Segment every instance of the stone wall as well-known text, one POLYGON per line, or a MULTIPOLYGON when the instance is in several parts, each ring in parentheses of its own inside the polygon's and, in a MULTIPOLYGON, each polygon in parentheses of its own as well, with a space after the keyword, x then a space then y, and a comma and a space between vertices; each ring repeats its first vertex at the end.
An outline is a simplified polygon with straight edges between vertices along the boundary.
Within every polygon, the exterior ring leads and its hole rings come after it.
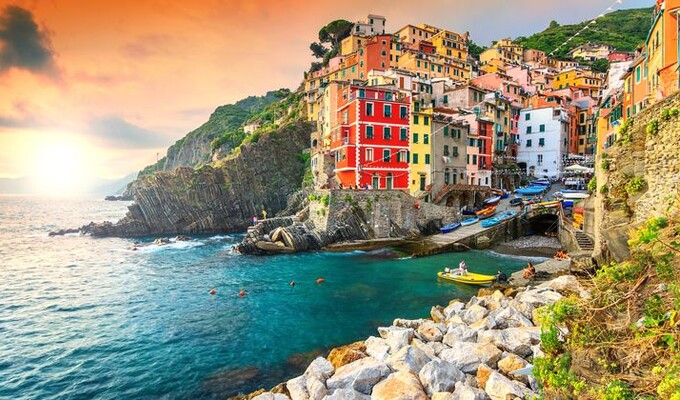
POLYGON ((455 217, 455 209, 437 206, 427 203, 419 202, 406 193, 399 191, 382 191, 337 190, 318 190, 312 196, 307 210, 298 214, 297 222, 279 229, 268 229, 264 226, 250 232, 236 248, 238 252, 259 254, 298 251, 319 250, 331 244, 347 241, 415 237, 436 232, 444 225, 453 221, 455 217), (271 244, 260 243, 266 234, 271 244))
POLYGON ((619 261, 629 257, 629 251, 627 243, 629 232, 639 224, 654 216, 662 216, 671 204, 676 201, 680 182, 680 116, 661 117, 663 110, 680 109, 680 95, 675 94, 635 116, 630 130, 632 142, 628 144, 617 144, 599 154, 597 158, 597 171, 598 189, 596 195, 595 217, 596 235, 595 252, 598 259, 604 261, 611 259, 619 261), (643 177, 646 183, 642 191, 635 193, 628 193, 625 189, 625 184, 635 177, 643 177), (656 118, 659 122, 657 134, 647 134, 646 130, 649 123, 656 118), (601 168, 604 160, 609 163, 608 170, 601 168), (603 185, 607 187, 606 193, 600 193, 600 189, 603 185))
POLYGON ((240 154, 196 169, 188 168, 179 168, 172 172, 160 172, 137 180, 129 186, 135 201, 124 218, 116 223, 92 224, 82 227, 81 231, 98 236, 122 236, 126 237, 168 234, 183 234, 243 231, 252 224, 252 217, 261 215, 264 208, 271 217, 287 207, 289 196, 300 189, 305 168, 301 155, 308 144, 313 125, 305 122, 288 125, 273 133, 261 136, 258 142, 242 145, 240 154))

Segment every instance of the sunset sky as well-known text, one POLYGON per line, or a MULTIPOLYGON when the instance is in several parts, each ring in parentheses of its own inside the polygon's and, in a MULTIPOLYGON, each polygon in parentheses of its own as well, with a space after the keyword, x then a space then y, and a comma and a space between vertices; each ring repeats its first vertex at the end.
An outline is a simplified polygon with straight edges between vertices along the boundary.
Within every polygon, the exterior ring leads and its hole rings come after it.
MULTIPOLYGON (((387 16, 387 31, 393 31, 408 23, 427 23, 460 32, 469 31, 476 42, 488 45, 492 39, 530 34, 544 29, 553 18, 563 25, 595 17, 612 4, 612 0, 545 0, 448 0, 413 1, 377 0, 312 1, 300 0, 222 0, 171 1, 149 0, 58 0, 0 1, 0 177, 32 176, 45 187, 84 184, 89 177, 118 178, 155 161, 157 151, 164 155, 166 147, 206 120, 213 109, 247 96, 283 87, 296 88, 311 60, 309 43, 316 40, 319 28, 334 19, 343 18, 354 21, 371 12, 387 16)), ((652 6, 652 0, 624 0, 615 9, 652 6)))

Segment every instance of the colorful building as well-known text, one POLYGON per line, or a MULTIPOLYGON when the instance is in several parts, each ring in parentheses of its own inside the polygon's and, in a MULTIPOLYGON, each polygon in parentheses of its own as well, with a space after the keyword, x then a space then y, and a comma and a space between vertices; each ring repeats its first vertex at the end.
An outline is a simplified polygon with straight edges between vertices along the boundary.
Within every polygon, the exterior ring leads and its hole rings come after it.
POLYGON ((517 158, 517 164, 527 175, 538 177, 557 178, 561 177, 563 161, 568 154, 568 118, 567 111, 562 108, 545 107, 538 109, 525 109, 520 112, 519 121, 519 146, 517 158))
POLYGON ((670 95, 678 90, 678 25, 678 17, 677 13, 680 9, 680 0, 658 0, 654 10, 652 26, 646 41, 647 58, 649 75, 649 92, 651 101, 655 102, 670 95))
POLYGON ((431 97, 426 90, 422 94, 414 96, 414 100, 412 106, 410 144, 410 192, 414 194, 429 191, 432 183, 432 149, 430 141, 430 137, 432 133, 432 125, 433 109, 429 103, 431 97))
POLYGON ((607 59, 610 54, 614 49, 613 46, 608 45, 604 44, 600 44, 592 43, 588 42, 578 46, 569 51, 569 56, 575 59, 579 58, 588 61, 594 61, 600 59, 607 59))
POLYGON ((337 92, 337 125, 332 128, 330 151, 335 160, 335 176, 343 187, 371 187, 375 189, 409 189, 409 154, 410 96, 393 89, 360 86, 355 84, 344 84, 337 92))

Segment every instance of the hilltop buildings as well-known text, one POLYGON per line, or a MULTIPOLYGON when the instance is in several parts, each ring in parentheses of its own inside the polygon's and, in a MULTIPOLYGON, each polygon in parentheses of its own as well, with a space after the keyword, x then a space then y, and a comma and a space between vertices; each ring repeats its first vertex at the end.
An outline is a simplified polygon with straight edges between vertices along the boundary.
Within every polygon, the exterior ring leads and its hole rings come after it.
MULTIPOLYGON (((471 56, 468 47, 470 35, 426 24, 409 24, 389 33, 386 18, 369 14, 366 19, 355 24, 350 35, 341 42, 337 56, 317 70, 305 75, 305 97, 309 119, 317 122, 318 131, 313 135, 312 165, 318 186, 406 190, 416 198, 459 206, 475 201, 474 190, 500 186, 512 188, 534 177, 561 178, 564 168, 574 159, 591 163, 602 130, 610 130, 616 117, 629 106, 633 115, 649 103, 651 88, 642 83, 651 67, 660 69, 658 87, 667 91, 673 65, 677 65, 677 52, 650 60, 638 54, 632 63, 630 54, 616 51, 612 47, 589 43, 572 50, 573 59, 554 59, 539 50, 525 48, 509 39, 498 40, 477 59, 471 56), (630 93, 626 101, 611 89, 613 75, 595 72, 582 62, 598 59, 627 60, 613 63, 613 70, 630 76, 630 93), (623 65, 632 64, 633 71, 623 65)), ((668 29, 656 27, 660 40, 666 37, 668 29)), ((661 20, 668 14, 663 4, 656 17, 661 20)))

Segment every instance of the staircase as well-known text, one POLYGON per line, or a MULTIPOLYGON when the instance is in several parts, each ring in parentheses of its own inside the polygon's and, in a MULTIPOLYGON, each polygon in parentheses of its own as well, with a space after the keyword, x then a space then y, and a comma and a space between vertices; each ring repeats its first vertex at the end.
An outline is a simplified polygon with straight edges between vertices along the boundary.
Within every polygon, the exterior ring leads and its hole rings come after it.
POLYGON ((581 250, 592 250, 594 249, 594 245, 593 241, 589 236, 582 232, 576 230, 575 235, 578 245, 579 246, 581 250))

